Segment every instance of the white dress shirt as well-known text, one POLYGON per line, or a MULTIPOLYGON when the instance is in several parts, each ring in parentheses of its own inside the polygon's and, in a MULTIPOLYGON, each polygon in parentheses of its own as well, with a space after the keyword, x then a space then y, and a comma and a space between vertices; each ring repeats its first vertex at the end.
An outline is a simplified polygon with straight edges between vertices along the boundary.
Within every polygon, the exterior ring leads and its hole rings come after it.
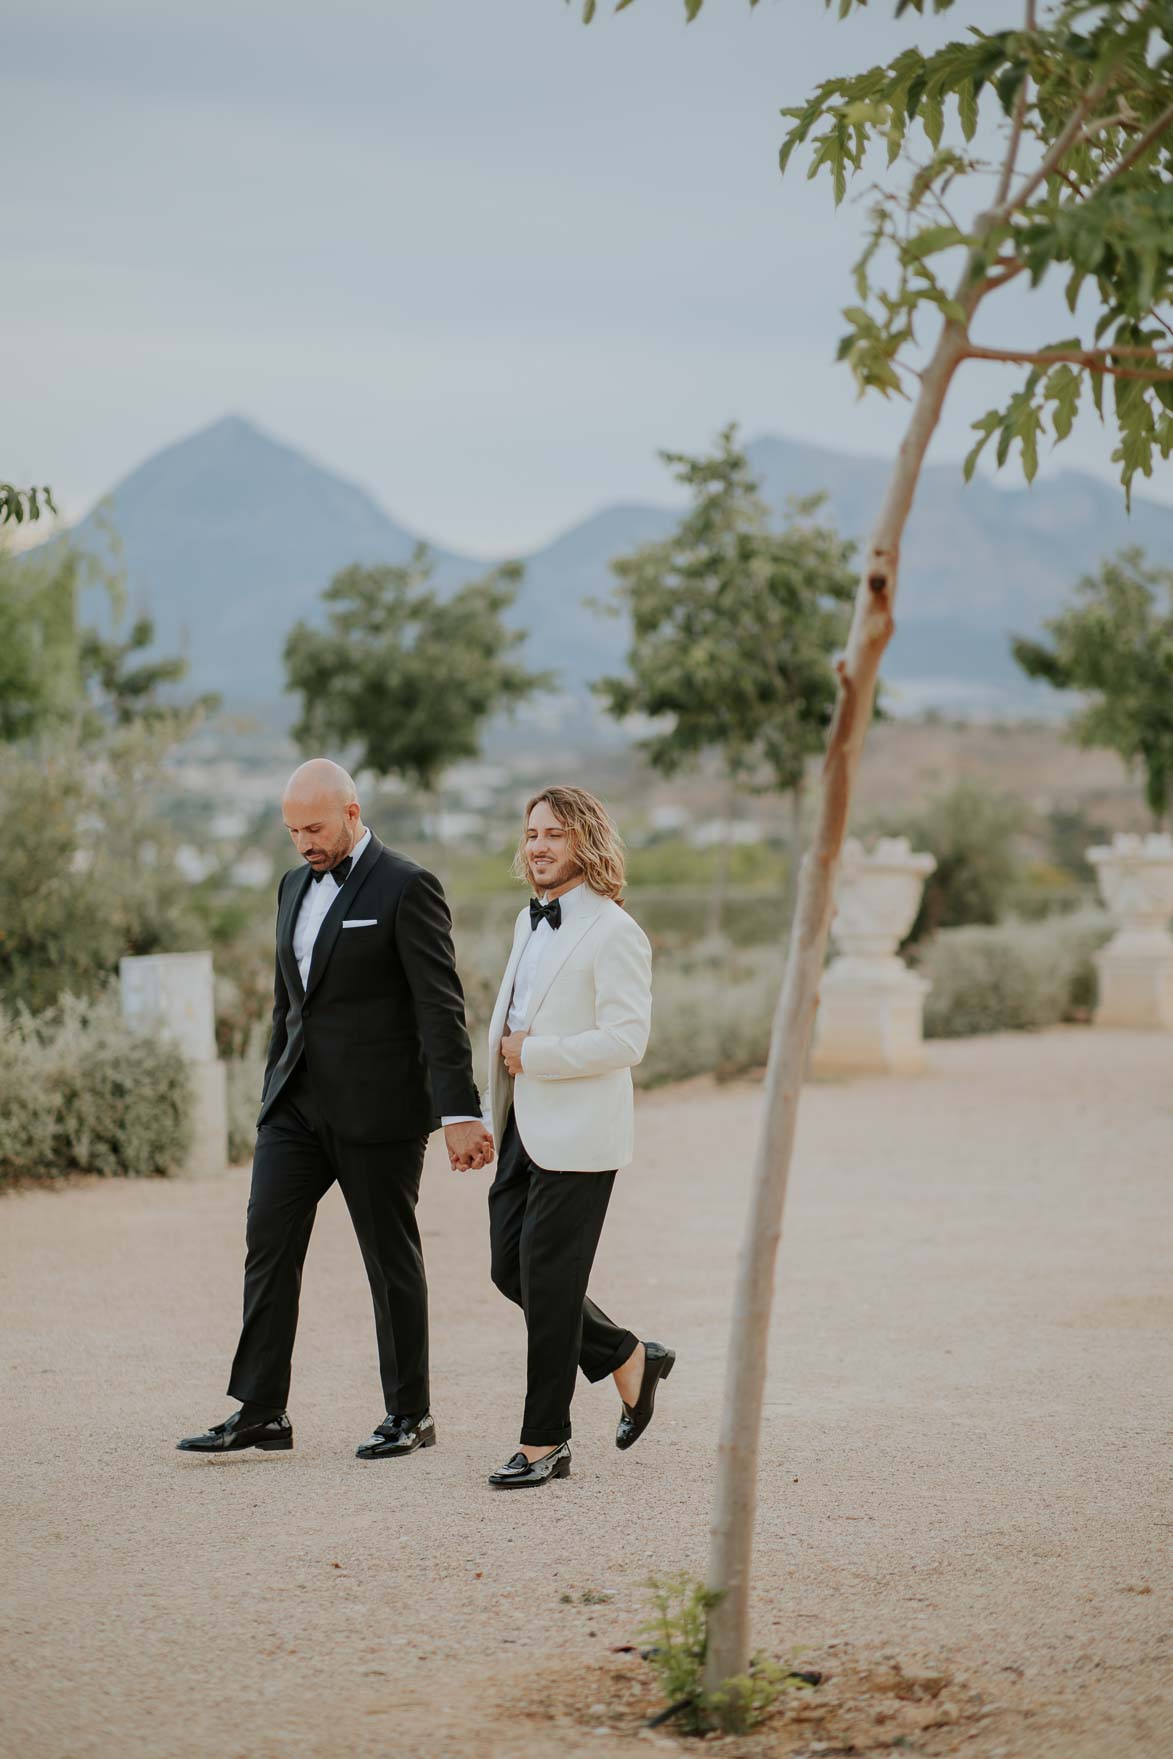
MULTIPOLYGON (((314 947, 324 919, 341 888, 331 872, 326 872, 321 879, 314 879, 307 888, 293 931, 293 949, 304 991, 307 986, 314 947)), ((368 828, 351 851, 352 869, 370 841, 371 833, 368 828)))
MULTIPOLYGON (((518 963, 514 978, 513 993, 507 1017, 507 1028, 510 1033, 527 1029, 532 1009, 532 1000, 546 955, 551 949, 556 931, 544 918, 533 931, 518 963)), ((583 881, 560 896, 563 924, 572 919, 583 900, 583 881)), ((521 1059, 524 1070, 526 1045, 522 1045, 521 1059)), ((541 901, 547 903, 549 894, 544 894, 541 901)))

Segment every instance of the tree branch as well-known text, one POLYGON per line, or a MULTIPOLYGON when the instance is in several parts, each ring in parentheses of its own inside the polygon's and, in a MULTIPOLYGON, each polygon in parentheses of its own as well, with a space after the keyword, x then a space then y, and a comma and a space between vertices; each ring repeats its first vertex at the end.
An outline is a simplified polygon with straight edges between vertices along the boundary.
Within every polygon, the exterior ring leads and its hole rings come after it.
POLYGON ((992 217, 994 222, 1003 221, 1025 204, 1041 184, 1054 173, 1083 130, 1084 123, 1089 113, 1110 88, 1115 75, 1113 73, 1087 90, 1076 106, 1068 122, 1035 170, 1026 179, 1014 196, 1004 199, 1000 205, 996 204, 992 217))
POLYGON ((1006 285, 1020 274, 1025 271, 1026 265, 1020 262, 1011 262, 1004 265, 1002 273, 986 277, 980 285, 980 291, 982 295, 1006 285))
MULTIPOLYGON (((1016 99, 1010 139, 995 198, 994 208, 1001 208, 1007 199, 1019 152, 1026 117, 1029 75, 1024 77, 1016 99)), ((1036 29, 1036 0, 1025 0, 1024 30, 1032 32, 1036 29)))
POLYGON ((1074 364, 1117 378, 1157 384, 1173 382, 1173 359, 1165 366, 1156 351, 1132 346, 1102 349, 1071 349, 1038 351, 999 349, 967 344, 964 352, 965 358, 1044 367, 1057 364, 1074 364), (1157 370, 1148 371, 1125 366, 1114 366, 1112 356, 1139 356, 1151 362, 1157 370))
POLYGON ((1133 167, 1136 163, 1173 125, 1173 105, 1170 105, 1155 121, 1134 145, 1125 157, 1096 187, 1093 194, 1106 187, 1133 167))

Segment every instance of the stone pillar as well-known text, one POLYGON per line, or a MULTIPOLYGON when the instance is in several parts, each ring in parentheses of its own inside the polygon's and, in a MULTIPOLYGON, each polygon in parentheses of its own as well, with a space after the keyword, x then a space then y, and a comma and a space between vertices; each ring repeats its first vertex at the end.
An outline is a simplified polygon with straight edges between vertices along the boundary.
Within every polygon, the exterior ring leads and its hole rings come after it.
POLYGON ((1140 836, 1117 833, 1111 845, 1093 847, 1087 851, 1087 859, 1096 869, 1099 888, 1108 911, 1120 925, 1112 940, 1095 956, 1099 993, 1094 1024, 1173 1029, 1173 939, 1168 928, 1173 909, 1173 838, 1168 833, 1140 836))
POLYGON ((840 953, 823 974, 811 1067, 815 1074, 852 1072, 915 1073, 923 1067, 923 1004, 929 983, 908 969, 895 951, 915 920, 926 876, 937 866, 931 854, 912 852, 907 838, 882 838, 869 854, 857 839, 846 840, 837 885, 833 936, 840 953))
POLYGON ((223 1172, 228 1164, 227 1089, 225 1065, 217 1059, 215 1043, 212 958, 209 952, 188 953, 125 957, 120 960, 121 1005, 124 1018, 133 1029, 163 1034, 175 1042, 187 1061, 193 1092, 193 1138, 188 1160, 180 1171, 187 1177, 223 1172))

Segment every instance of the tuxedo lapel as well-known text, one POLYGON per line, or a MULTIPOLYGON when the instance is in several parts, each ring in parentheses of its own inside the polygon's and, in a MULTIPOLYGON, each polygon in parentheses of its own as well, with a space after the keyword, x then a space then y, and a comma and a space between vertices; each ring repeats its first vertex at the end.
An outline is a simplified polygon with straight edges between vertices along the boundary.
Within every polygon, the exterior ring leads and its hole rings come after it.
POLYGON ((360 889, 383 847, 372 833, 370 841, 358 861, 351 870, 322 921, 313 949, 305 994, 309 997, 324 972, 336 942, 347 910, 360 889))
POLYGON ((510 955, 499 989, 490 1026, 490 1038, 498 1042, 503 1033, 518 966, 530 933, 532 932, 528 917, 521 917, 515 927, 514 940, 510 955))
POLYGON ((303 986, 293 946, 294 928, 303 902, 312 882, 312 871, 307 865, 287 883, 283 894, 277 929, 277 953, 287 988, 292 995, 303 996, 303 986))
POLYGON ((575 949, 598 922, 605 900, 587 889, 584 881, 584 895, 582 903, 568 922, 564 920, 560 929, 554 933, 553 945, 544 958, 530 1003, 527 1030, 562 968, 575 949))

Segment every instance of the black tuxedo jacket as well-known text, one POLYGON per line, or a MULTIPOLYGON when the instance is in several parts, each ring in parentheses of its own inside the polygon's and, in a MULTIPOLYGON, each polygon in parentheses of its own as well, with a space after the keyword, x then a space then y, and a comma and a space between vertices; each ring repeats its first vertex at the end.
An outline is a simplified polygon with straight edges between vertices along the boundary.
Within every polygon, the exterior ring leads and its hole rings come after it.
POLYGON ((324 1116, 340 1138, 357 1142, 391 1141, 427 1135, 445 1114, 479 1115, 461 985, 455 966, 450 916, 440 883, 431 873, 383 846, 374 834, 321 923, 304 990, 293 949, 293 924, 313 878, 308 866, 285 873, 279 885, 273 1026, 258 1125, 262 1123, 303 1054, 324 1116), (370 926, 343 927, 351 919, 370 926))

